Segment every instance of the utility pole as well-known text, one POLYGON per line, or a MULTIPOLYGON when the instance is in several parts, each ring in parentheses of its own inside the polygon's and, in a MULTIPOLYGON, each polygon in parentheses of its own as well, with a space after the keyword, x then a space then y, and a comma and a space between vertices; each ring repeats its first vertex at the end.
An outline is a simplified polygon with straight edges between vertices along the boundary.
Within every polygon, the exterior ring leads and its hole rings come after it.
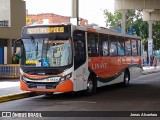
POLYGON ((150 64, 151 58, 149 57, 153 55, 153 36, 152 38, 153 34, 152 33, 153 29, 152 31, 153 27, 152 29, 153 25, 153 21, 151 20, 148 21, 149 28, 149 32, 148 45, 148 52, 149 62, 149 66, 151 66, 151 62, 150 64))
POLYGON ((128 10, 124 9, 120 10, 120 11, 122 15, 122 21, 121 26, 122 30, 122 34, 126 34, 126 15, 128 12, 128 10))
POLYGON ((72 22, 73 22, 77 25, 79 25, 79 0, 72 0, 72 19, 71 17, 72 22))

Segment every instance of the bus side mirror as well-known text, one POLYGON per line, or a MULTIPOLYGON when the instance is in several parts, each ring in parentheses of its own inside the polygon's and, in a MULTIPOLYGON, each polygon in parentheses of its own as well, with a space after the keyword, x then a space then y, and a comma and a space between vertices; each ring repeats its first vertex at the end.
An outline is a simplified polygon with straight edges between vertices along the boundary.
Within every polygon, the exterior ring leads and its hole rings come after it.
POLYGON ((18 39, 14 41, 13 46, 13 51, 15 55, 17 51, 16 52, 17 48, 18 47, 19 47, 21 43, 22 39, 18 39))

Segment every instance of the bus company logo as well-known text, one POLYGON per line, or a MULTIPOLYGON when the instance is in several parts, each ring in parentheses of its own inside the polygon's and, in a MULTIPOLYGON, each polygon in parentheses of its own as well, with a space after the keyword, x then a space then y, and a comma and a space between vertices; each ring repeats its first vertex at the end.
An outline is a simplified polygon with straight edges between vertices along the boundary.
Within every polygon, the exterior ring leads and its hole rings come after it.
POLYGON ((12 116, 11 112, 2 112, 2 117, 12 117, 12 116))
POLYGON ((94 63, 96 64, 92 64, 92 69, 106 69, 107 67, 107 63, 94 63))

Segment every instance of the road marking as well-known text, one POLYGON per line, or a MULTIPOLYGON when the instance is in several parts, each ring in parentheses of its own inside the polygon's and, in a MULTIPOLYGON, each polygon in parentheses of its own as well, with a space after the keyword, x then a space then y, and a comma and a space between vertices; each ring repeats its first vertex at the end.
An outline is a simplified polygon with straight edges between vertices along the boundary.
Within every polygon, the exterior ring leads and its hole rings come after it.
POLYGON ((58 103, 74 103, 72 102, 77 103, 88 103, 95 104, 97 102, 91 101, 64 101, 60 102, 55 102, 58 103))

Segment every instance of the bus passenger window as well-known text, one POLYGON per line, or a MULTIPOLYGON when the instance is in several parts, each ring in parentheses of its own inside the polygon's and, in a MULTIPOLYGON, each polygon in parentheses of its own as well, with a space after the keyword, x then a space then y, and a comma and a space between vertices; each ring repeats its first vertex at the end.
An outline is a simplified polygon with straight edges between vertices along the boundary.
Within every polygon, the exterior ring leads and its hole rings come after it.
POLYGON ((100 55, 103 56, 108 56, 109 54, 108 40, 108 35, 100 34, 99 37, 99 41, 100 51, 100 55))
POLYGON ((131 54, 131 43, 129 38, 125 38, 125 54, 126 56, 130 56, 131 54))
POLYGON ((110 56, 117 56, 117 50, 118 52, 117 47, 117 41, 116 36, 109 36, 110 42, 109 48, 110 50, 110 56))
POLYGON ((124 41, 122 37, 118 37, 118 55, 122 56, 125 55, 124 45, 124 41))
POLYGON ((98 38, 97 34, 92 33, 88 33, 87 37, 88 39, 88 56, 91 57, 98 56, 98 38))
POLYGON ((135 56, 137 55, 137 41, 134 39, 130 40, 132 41, 132 55, 135 56))
POLYGON ((110 55, 112 56, 116 56, 117 54, 117 49, 116 42, 111 42, 110 45, 110 55))
POLYGON ((138 55, 141 55, 141 41, 140 40, 136 41, 138 42, 138 55))
POLYGON ((102 43, 102 50, 103 56, 108 56, 108 42, 106 41, 102 43))

